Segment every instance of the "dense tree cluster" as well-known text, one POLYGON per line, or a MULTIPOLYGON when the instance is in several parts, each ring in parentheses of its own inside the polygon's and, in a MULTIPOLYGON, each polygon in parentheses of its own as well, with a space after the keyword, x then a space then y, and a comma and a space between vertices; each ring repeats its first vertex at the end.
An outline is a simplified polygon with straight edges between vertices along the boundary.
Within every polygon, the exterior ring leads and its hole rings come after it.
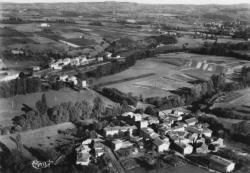
POLYGON ((103 88, 101 92, 103 95, 107 97, 113 101, 117 102, 121 104, 122 104, 124 100, 130 105, 132 105, 136 106, 137 104, 137 99, 134 97, 128 94, 126 94, 122 92, 115 88, 103 88))
POLYGON ((250 126, 250 121, 242 121, 237 123, 236 123, 232 125, 232 135, 233 133, 232 137, 233 139, 247 144, 250 145, 250 130, 249 132, 250 126))
POLYGON ((225 43, 215 43, 211 44, 205 43, 203 46, 203 47, 195 49, 190 49, 189 51, 193 53, 203 54, 208 55, 227 56, 234 57, 239 59, 243 59, 248 60, 250 59, 249 55, 240 53, 239 51, 242 50, 248 50, 250 49, 250 45, 249 42, 246 42, 242 43, 233 44, 225 43))
POLYGON ((29 78, 23 77, 25 78, 19 78, 12 80, 0 83, 0 97, 5 97, 3 98, 14 96, 20 94, 25 94, 30 93, 37 92, 41 90, 41 82, 40 78, 36 77, 27 77, 29 78))

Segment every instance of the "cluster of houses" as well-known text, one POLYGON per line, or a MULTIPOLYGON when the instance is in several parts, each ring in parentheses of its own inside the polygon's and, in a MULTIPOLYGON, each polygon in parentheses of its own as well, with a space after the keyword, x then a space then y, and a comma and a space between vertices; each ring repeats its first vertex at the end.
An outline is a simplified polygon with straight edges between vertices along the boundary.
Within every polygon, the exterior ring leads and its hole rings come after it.
POLYGON ((93 58, 88 58, 85 56, 77 56, 79 57, 70 58, 60 59, 56 61, 51 61, 53 62, 49 64, 50 68, 60 70, 65 66, 69 65, 76 66, 85 65, 93 63, 97 61, 99 62, 103 61, 103 57, 93 58))
POLYGON ((59 81, 67 82, 71 82, 74 86, 78 85, 84 88, 85 88, 89 85, 88 84, 86 80, 82 80, 80 81, 76 76, 72 75, 71 76, 66 74, 59 76, 59 81))
POLYGON ((76 164, 79 165, 86 166, 90 163, 92 158, 96 158, 102 156, 104 154, 105 150, 104 144, 101 143, 102 139, 101 141, 98 137, 97 139, 93 139, 94 143, 93 142, 93 146, 90 146, 92 142, 92 139, 88 139, 82 142, 82 144, 78 147, 75 150, 77 154, 76 157, 76 164), (91 152, 91 150, 94 150, 94 152, 91 152))
MULTIPOLYGON (((187 114, 182 110, 175 109, 177 110, 167 110, 159 112, 158 117, 145 114, 141 114, 130 112, 126 112, 119 116, 120 122, 120 126, 108 126, 103 129, 103 138, 111 142, 109 146, 115 152, 128 149, 130 152, 137 153, 146 151, 147 143, 151 143, 151 150, 160 153, 165 153, 165 151, 173 150, 182 155, 187 155, 194 152, 199 153, 207 153, 211 151, 216 151, 224 146, 223 139, 219 138, 215 139, 212 135, 212 131, 207 123, 199 123, 197 119, 187 114), (122 134, 130 137, 129 138, 125 138, 119 135, 122 134)), ((214 155, 210 160, 211 160, 209 165, 212 169, 224 172, 231 172, 234 168, 235 164, 231 161, 214 155)), ((82 164, 83 159, 87 161, 90 156, 88 146, 82 145, 77 150, 77 164, 82 164)))

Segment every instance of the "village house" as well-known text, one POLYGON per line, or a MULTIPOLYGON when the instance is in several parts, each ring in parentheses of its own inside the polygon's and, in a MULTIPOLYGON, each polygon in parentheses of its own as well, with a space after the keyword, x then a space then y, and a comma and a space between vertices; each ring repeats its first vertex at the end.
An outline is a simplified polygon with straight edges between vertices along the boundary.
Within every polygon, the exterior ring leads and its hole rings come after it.
POLYGON ((83 88, 85 88, 89 85, 87 85, 87 81, 86 80, 82 80, 82 84, 81 82, 83 88))
POLYGON ((191 154, 193 151, 193 147, 191 145, 180 142, 176 142, 176 144, 175 142, 173 146, 174 148, 174 149, 182 154, 186 155, 187 154, 191 154))
POLYGON ((205 154, 208 153, 209 149, 208 151, 208 145, 207 145, 204 143, 202 143, 202 145, 196 148, 196 153, 201 153, 205 154))
POLYGON ((33 66, 32 69, 34 71, 39 71, 40 70, 40 66, 33 66))
POLYGON ((212 129, 207 128, 203 129, 202 134, 206 137, 211 137, 212 136, 212 132, 214 131, 210 130, 212 129))
POLYGON ((148 127, 149 128, 142 128, 141 131, 141 136, 145 139, 153 139, 160 136, 158 135, 160 134, 155 133, 153 129, 148 127))
POLYGON ((40 27, 45 28, 49 27, 51 26, 47 23, 42 23, 41 22, 40 27))
POLYGON ((150 116, 150 115, 146 118, 144 118, 148 121, 149 125, 155 124, 159 124, 160 123, 158 118, 156 117, 150 116))
POLYGON ((193 118, 186 119, 185 122, 187 125, 188 126, 192 126, 196 124, 197 122, 198 124, 198 120, 197 119, 193 117, 193 118))
POLYGON ((142 118, 141 114, 133 114, 133 118, 132 116, 134 122, 137 122, 142 120, 142 118))
POLYGON ((107 59, 111 59, 112 57, 112 53, 108 52, 106 52, 106 55, 107 59))
POLYGON ((75 149, 77 153, 76 164, 79 165, 87 166, 90 162, 90 156, 89 152, 91 149, 86 145, 81 145, 75 149))
POLYGON ((183 125, 179 125, 172 128, 173 133, 174 132, 181 131, 185 131, 185 127, 183 125))
POLYGON ((218 156, 212 155, 210 158, 209 166, 212 170, 213 169, 217 171, 224 172, 231 172, 233 171, 235 167, 235 163, 231 161, 224 158, 218 156))
POLYGON ((11 49, 11 53, 14 55, 20 55, 25 53, 21 50, 17 50, 13 49, 12 51, 11 49))
POLYGON ((97 61, 100 62, 102 62, 103 61, 103 57, 97 57, 97 61))
POLYGON ((79 84, 78 83, 78 81, 76 77, 77 76, 72 76, 68 77, 68 82, 71 82, 75 85, 79 84))
POLYGON ((161 135, 166 135, 170 130, 171 132, 171 127, 170 126, 166 126, 162 125, 164 126, 160 126, 158 130, 158 133, 161 135))
POLYGON ((62 65, 59 64, 61 63, 56 62, 54 63, 52 63, 48 66, 51 66, 49 67, 55 70, 61 70, 62 69, 62 65))
POLYGON ((158 152, 162 152, 170 150, 169 149, 170 144, 169 141, 163 140, 158 137, 154 139, 153 140, 153 144, 156 148, 157 153, 158 152))
POLYGON ((167 109, 169 110, 165 110, 159 111, 158 115, 159 117, 163 117, 167 116, 172 113, 173 110, 171 109, 167 109))
POLYGON ((189 126, 186 128, 188 132, 193 133, 197 133, 195 134, 201 135, 203 131, 203 129, 196 126, 189 126))
POLYGON ((127 148, 133 146, 133 144, 131 142, 118 139, 116 139, 112 141, 112 149, 116 151, 117 150, 118 150, 122 148, 127 148))
POLYGON ((131 136, 133 132, 136 128, 136 126, 116 126, 112 127, 105 127, 104 130, 105 136, 111 135, 112 136, 119 133, 119 131, 120 131, 124 132, 129 131, 130 136, 131 136))
POLYGON ((169 117, 175 121, 180 121, 184 118, 181 116, 183 114, 180 114, 176 113, 178 114, 172 113, 174 114, 169 114, 169 117))
POLYGON ((173 143, 175 143, 179 142, 179 138, 176 132, 173 132, 171 131, 167 133, 167 135, 173 143))
POLYGON ((139 122, 140 129, 145 128, 149 127, 147 126, 149 125, 147 120, 143 120, 139 122))
POLYGON ((62 60, 62 63, 65 65, 67 65, 71 63, 71 59, 70 58, 66 58, 62 60))
POLYGON ((95 153, 96 157, 99 157, 103 155, 105 151, 104 152, 104 147, 102 143, 96 142, 94 144, 95 153))
POLYGON ((59 77, 60 82, 61 81, 62 81, 66 82, 68 78, 68 75, 66 74, 62 75, 59 77))

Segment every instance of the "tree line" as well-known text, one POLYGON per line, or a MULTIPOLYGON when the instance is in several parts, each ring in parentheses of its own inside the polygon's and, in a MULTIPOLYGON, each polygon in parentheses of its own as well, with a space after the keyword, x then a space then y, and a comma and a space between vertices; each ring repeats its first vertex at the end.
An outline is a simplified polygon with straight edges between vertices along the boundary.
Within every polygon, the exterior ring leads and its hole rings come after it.
POLYGON ((9 97, 17 95, 22 94, 32 93, 41 91, 41 82, 40 78, 36 77, 20 77, 18 78, 13 80, 1 82, 0 85, 0 97, 6 98, 9 97))

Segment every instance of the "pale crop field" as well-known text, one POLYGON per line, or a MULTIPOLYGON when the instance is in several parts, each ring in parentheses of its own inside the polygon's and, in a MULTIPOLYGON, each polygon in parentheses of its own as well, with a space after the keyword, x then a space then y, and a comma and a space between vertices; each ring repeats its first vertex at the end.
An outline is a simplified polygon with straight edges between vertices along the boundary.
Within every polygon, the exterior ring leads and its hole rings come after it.
POLYGON ((116 88, 121 91, 125 93, 132 93, 132 95, 137 96, 142 95, 144 98, 158 96, 168 96, 170 90, 174 90, 183 87, 192 87, 192 85, 188 82, 196 80, 207 80, 214 74, 218 74, 224 70, 237 66, 240 64, 246 64, 246 61, 240 61, 236 59, 229 57, 210 56, 204 55, 200 55, 188 53, 182 53, 178 53, 160 54, 155 57, 149 58, 142 60, 138 60, 135 65, 126 70, 116 74, 108 76, 103 77, 94 82, 97 84, 101 84, 102 87, 116 88), (153 75, 147 76, 142 76, 140 75, 150 74, 153 73, 153 75), (110 82, 113 84, 104 84, 110 82))

